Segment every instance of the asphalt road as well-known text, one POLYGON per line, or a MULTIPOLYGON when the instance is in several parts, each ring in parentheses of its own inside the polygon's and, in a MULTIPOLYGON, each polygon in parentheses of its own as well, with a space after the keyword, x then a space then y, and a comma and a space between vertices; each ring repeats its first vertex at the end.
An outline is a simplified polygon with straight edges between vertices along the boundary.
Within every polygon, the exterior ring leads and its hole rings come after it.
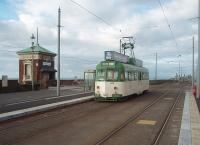
MULTIPOLYGON (((173 103, 180 87, 176 84, 166 84, 164 85, 157 85, 150 89, 149 93, 138 96, 134 96, 130 99, 126 101, 117 103, 109 102, 98 102, 92 101, 54 110, 36 115, 0 124, 0 144, 19 145, 67 145, 93 145, 103 138, 131 117, 135 115, 142 110, 149 104, 156 99, 162 96, 159 102, 146 111, 135 120, 131 121, 127 126, 109 140, 105 144, 121 145, 123 144, 150 145, 161 126, 173 103), (144 120, 151 122, 149 123, 138 124, 138 122, 144 120), (152 120, 156 124, 151 124, 152 120)), ((181 118, 184 96, 182 94, 182 101, 175 111, 174 118, 172 118, 169 128, 173 130, 166 130, 167 135, 165 136, 164 143, 167 145, 177 144, 181 118), (177 122, 175 125, 173 121, 177 122)))
POLYGON ((93 94, 91 93, 84 93, 83 88, 82 88, 78 86, 67 86, 61 88, 61 96, 57 97, 56 94, 56 88, 51 88, 47 90, 30 91, 26 92, 22 92, 8 93, 0 94, 0 113, 3 113, 17 110, 24 109, 41 105, 63 101, 87 96, 93 94))

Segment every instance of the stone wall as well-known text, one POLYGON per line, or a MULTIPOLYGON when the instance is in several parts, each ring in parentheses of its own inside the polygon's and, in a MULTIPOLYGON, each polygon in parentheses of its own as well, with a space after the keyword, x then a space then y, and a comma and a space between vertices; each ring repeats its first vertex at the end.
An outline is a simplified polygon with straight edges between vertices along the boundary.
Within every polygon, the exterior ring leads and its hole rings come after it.
MULTIPOLYGON (((18 82, 18 80, 8 80, 8 87, 2 87, 2 80, 0 80, 0 93, 18 92, 23 91, 31 91, 32 89, 31 83, 29 84, 20 85, 18 82)), ((76 80, 78 81, 70 80, 61 80, 60 82, 61 86, 72 85, 81 85, 83 84, 83 80, 76 80)), ((49 82, 49 86, 56 86, 57 84, 56 80, 54 81, 49 82)), ((34 86, 36 91, 37 90, 38 90, 40 86, 38 85, 40 84, 38 84, 34 86)))

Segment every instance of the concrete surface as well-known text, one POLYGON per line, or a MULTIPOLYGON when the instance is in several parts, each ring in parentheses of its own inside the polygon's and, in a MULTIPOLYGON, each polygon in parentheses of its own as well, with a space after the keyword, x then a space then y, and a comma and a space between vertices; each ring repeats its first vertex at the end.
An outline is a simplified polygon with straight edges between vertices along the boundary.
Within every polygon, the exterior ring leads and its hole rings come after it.
POLYGON ((6 113, 4 113, 0 114, 0 122, 16 118, 29 115, 36 113, 42 112, 52 109, 65 106, 79 103, 88 101, 93 99, 95 97, 93 96, 89 96, 87 97, 79 98, 71 100, 59 102, 57 103, 55 103, 44 105, 39 106, 26 109, 19 110, 6 113))
POLYGON ((182 117, 182 121, 180 134, 179 139, 179 145, 199 145, 200 143, 200 116, 198 108, 194 97, 190 91, 189 91, 187 92, 186 93, 184 107, 184 112, 182 117))
POLYGON ((72 86, 66 86, 61 88, 61 96, 57 97, 56 94, 56 89, 54 88, 50 88, 50 90, 46 90, 32 91, 24 92, 10 93, 0 94, 0 114, 3 113, 29 108, 47 104, 52 103, 74 99, 87 96, 92 94, 93 93, 83 92, 82 87, 72 86))

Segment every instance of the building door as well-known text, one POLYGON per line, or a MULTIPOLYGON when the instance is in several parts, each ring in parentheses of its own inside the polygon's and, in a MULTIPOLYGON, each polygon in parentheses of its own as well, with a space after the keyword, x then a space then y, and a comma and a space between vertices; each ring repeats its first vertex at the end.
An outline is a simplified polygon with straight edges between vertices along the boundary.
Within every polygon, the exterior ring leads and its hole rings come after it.
POLYGON ((49 73, 43 72, 42 75, 41 84, 41 88, 44 88, 42 89, 47 88, 48 88, 49 84, 49 73))

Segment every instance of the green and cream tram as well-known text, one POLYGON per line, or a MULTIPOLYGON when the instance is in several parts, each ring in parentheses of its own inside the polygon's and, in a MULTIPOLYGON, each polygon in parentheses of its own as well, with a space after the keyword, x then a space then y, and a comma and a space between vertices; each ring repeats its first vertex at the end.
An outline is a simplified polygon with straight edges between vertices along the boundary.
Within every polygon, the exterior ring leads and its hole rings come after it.
POLYGON ((96 66, 96 70, 95 91, 95 100, 102 101, 118 101, 124 99, 133 94, 141 94, 149 89, 149 74, 148 69, 144 68, 140 62, 138 66, 137 61, 138 61, 142 62, 140 60, 135 61, 134 62, 132 58, 128 58, 128 57, 122 54, 113 51, 108 53, 113 53, 115 57, 107 58, 104 59, 106 60, 101 62, 96 66))

